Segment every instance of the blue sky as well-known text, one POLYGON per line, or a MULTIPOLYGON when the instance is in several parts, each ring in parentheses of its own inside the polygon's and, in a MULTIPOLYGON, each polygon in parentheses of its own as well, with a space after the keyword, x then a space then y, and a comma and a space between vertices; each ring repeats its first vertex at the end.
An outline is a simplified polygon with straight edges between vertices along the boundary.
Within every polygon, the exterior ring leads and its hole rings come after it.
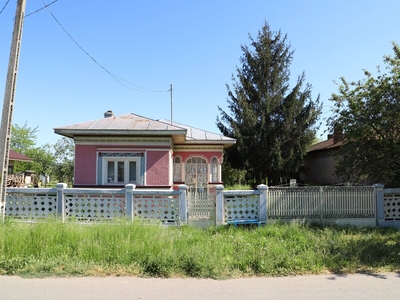
MULTIPOLYGON (((295 53, 291 68, 293 80, 304 71, 306 75, 306 82, 312 85, 314 98, 320 95, 324 109, 321 121, 324 126, 326 118, 330 116, 331 102, 327 99, 338 89, 334 82, 342 76, 349 80, 358 80, 364 77, 362 69, 373 71, 377 65, 383 65, 382 56, 392 54, 391 41, 400 42, 400 1, 396 0, 313 0, 282 0, 278 1, 262 0, 235 1, 221 0, 186 1, 182 0, 150 0, 146 1, 126 0, 104 1, 78 0, 59 0, 48 8, 74 40, 102 66, 98 65, 81 50, 67 35, 46 8, 25 18, 13 119, 13 123, 21 126, 25 123, 39 129, 37 144, 54 143, 61 137, 53 133, 52 128, 102 118, 105 110, 113 110, 116 115, 133 113, 154 119, 170 119, 170 83, 173 83, 173 120, 185 124, 213 132, 220 133, 215 125, 218 112, 217 105, 227 111, 227 93, 225 84, 232 84, 231 78, 242 54, 240 46, 249 44, 248 34, 255 38, 266 20, 273 31, 280 30, 286 34, 295 53), (132 84, 129 89, 115 80, 103 68, 132 84)), ((17 0, 11 0, 0 15, 0 90, 4 92, 15 11, 17 0)), ((27 0, 26 15, 44 6, 42 0, 27 0)), ((326 136, 323 125, 317 136, 323 140, 326 136)), ((7 1, 0 0, 0 10, 7 1)))

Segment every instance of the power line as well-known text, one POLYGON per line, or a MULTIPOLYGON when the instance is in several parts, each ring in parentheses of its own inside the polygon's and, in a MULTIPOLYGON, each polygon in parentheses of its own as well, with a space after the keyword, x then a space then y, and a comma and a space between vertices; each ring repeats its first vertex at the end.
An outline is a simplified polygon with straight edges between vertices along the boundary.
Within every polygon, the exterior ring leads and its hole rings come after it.
POLYGON ((37 9, 37 10, 26 15, 25 14, 25 18, 42 10, 48 7, 58 1, 59 0, 56 0, 52 2, 39 9, 37 9))
POLYGON ((0 15, 2 13, 8 4, 10 0, 8 0, 3 7, 0 12, 0 15))
POLYGON ((46 5, 43 0, 42 1, 44 6, 42 9, 46 8, 50 14, 57 23, 65 33, 75 44, 79 49, 83 52, 94 62, 108 74, 116 81, 127 88, 142 92, 155 92, 159 93, 164 92, 169 92, 169 90, 165 91, 157 90, 151 90, 140 86, 130 82, 114 74, 107 69, 102 65, 92 56, 85 50, 83 48, 69 33, 55 16, 50 10, 48 7, 51 4, 47 5, 46 5), (130 84, 132 86, 130 86, 126 84, 130 84))

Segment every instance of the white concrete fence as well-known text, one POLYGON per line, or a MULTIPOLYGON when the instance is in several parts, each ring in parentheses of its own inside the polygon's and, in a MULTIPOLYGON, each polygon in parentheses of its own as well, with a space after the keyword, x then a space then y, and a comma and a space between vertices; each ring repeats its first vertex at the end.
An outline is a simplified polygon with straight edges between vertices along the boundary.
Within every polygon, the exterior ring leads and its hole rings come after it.
MULTIPOLYGON (((212 214, 205 214, 213 217, 212 224, 219 225, 248 223, 265 224, 279 221, 288 222, 318 222, 324 224, 331 224, 365 226, 392 226, 400 228, 400 189, 386 189, 381 185, 359 187, 355 186, 347 187, 268 187, 264 185, 259 185, 256 190, 224 190, 223 185, 217 185, 210 196, 215 202, 214 206, 204 206, 214 210, 212 214)), ((136 189, 135 185, 129 184, 122 189, 97 189, 67 188, 66 184, 60 182, 55 189, 33 188, 7 188, 5 211, 5 216, 22 219, 35 219, 51 216, 58 217, 65 221, 69 220, 86 221, 109 221, 115 219, 127 219, 132 221, 136 219, 159 223, 180 225, 188 223, 188 195, 186 185, 180 185, 178 190, 146 190, 136 189)), ((189 210, 195 208, 189 205, 189 210)))

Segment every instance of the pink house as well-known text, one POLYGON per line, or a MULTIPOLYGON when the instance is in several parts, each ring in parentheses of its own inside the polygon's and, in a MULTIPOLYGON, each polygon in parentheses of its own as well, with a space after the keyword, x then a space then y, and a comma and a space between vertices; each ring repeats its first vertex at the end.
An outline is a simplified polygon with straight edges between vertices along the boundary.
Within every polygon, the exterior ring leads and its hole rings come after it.
POLYGON ((221 172, 221 165, 223 161, 223 150, 235 143, 234 139, 188 126, 165 120, 154 120, 133 114, 126 114, 116 117, 111 111, 107 111, 101 119, 55 128, 55 133, 75 139, 75 166, 74 187, 122 187, 129 183, 135 184, 137 188, 156 188, 171 189, 183 184, 196 188, 204 188, 222 183, 221 172))

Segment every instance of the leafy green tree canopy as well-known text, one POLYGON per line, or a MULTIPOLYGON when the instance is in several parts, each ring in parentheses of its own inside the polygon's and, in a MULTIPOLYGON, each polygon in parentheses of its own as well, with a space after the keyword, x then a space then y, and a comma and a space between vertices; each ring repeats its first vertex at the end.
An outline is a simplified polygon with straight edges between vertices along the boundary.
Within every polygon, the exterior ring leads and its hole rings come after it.
POLYGON ((19 124, 14 124, 12 127, 10 144, 10 148, 22 154, 26 155, 26 151, 36 146, 37 133, 39 132, 38 127, 32 128, 28 126, 27 122, 22 126, 17 125, 19 124))
POLYGON ((327 121, 331 129, 337 126, 342 129, 344 142, 338 154, 337 160, 336 173, 346 180, 361 182, 365 180, 400 186, 400 53, 400 49, 397 44, 393 43, 394 56, 384 56, 385 74, 378 66, 376 77, 364 69, 365 78, 355 82, 349 82, 342 76, 339 86, 339 91, 332 94, 330 100, 334 102, 333 116, 327 121))
POLYGON ((56 160, 54 165, 53 172, 59 182, 72 183, 74 174, 74 162, 75 148, 73 140, 71 138, 63 137, 57 141, 57 142, 54 146, 54 150, 55 150, 54 154, 56 160))
POLYGON ((247 176, 256 184, 262 183, 267 179, 269 184, 279 184, 281 180, 294 176, 303 162, 307 147, 314 139, 317 128, 316 123, 321 110, 318 96, 316 100, 312 100, 311 85, 305 83, 305 72, 298 76, 293 88, 290 87, 290 67, 293 57, 293 53, 287 40, 287 36, 280 32, 272 32, 266 22, 255 39, 249 36, 250 46, 241 46, 243 54, 240 60, 241 66, 236 68, 236 76, 232 75, 232 88, 227 84, 229 113, 218 107, 221 116, 217 118, 217 125, 223 134, 237 139, 236 145, 228 149, 226 159, 232 166, 247 170, 247 176))

